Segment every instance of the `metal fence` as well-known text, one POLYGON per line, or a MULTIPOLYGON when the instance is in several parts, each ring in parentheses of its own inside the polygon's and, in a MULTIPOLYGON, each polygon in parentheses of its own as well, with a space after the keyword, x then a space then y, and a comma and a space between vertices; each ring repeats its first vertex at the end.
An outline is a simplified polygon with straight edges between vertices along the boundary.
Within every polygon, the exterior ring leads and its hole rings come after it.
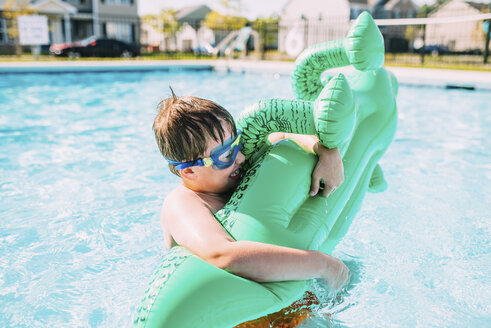
MULTIPOLYGON (((269 60, 292 60, 304 49, 314 44, 344 38, 348 31, 352 21, 340 18, 332 18, 328 20, 311 21, 305 20, 252 23, 248 26, 206 25, 201 22, 183 23, 173 32, 157 33, 153 31, 153 38, 148 35, 152 33, 152 26, 159 26, 158 22, 141 21, 142 48, 149 53, 161 53, 172 54, 176 57, 194 54, 205 57, 258 58, 269 60), (239 36, 247 27, 255 32, 243 45, 238 41, 234 42, 233 37, 228 44, 221 44, 230 35, 239 36), (254 42, 255 37, 259 38, 258 43, 254 42)), ((489 43, 489 29, 491 18, 483 20, 482 15, 476 18, 464 20, 429 18, 425 20, 376 20, 384 39, 386 51, 386 64, 450 64, 481 65, 487 62, 489 43), (383 25, 395 21, 400 25, 383 25)))
MULTIPOLYGON (((314 44, 342 38, 346 36, 352 21, 342 17, 335 17, 313 20, 306 19, 290 20, 243 22, 239 24, 209 24, 204 21, 172 22, 156 19, 111 16, 99 18, 101 22, 99 33, 109 36, 123 37, 142 46, 142 55, 176 59, 197 57, 202 58, 256 58, 268 60, 292 60, 304 49, 314 44)), ((399 20, 399 25, 386 24, 397 20, 376 20, 384 38, 386 50, 386 64, 425 64, 429 65, 450 64, 482 65, 487 62, 489 43, 489 34, 491 17, 481 15, 473 19, 449 19, 445 21, 439 16, 429 14, 426 21, 399 20)), ((72 21, 70 34, 73 41, 87 37, 94 33, 91 17, 83 17, 72 21)), ((8 53, 13 51, 15 42, 8 34, 9 22, 0 11, 0 53, 8 53)), ((450 11, 447 16, 458 17, 459 13, 450 11)))

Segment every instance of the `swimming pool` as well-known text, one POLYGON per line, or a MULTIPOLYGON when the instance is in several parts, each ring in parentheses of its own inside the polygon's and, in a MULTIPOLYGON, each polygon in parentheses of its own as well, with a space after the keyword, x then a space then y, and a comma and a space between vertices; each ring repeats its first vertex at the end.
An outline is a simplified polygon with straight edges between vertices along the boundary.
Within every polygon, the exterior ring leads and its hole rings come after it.
MULTIPOLYGON (((242 108, 260 98, 292 97, 289 78, 276 75, 173 71, 169 72, 87 73, 1 75, 0 83, 0 326, 31 327, 65 327, 69 326, 114 327, 129 326, 151 275, 165 253, 158 215, 162 199, 179 182, 168 170, 155 144, 151 127, 156 105, 161 97, 170 95, 169 83, 178 95, 192 94, 217 101, 236 115, 242 108)), ((353 272, 353 278, 347 292, 337 300, 324 299, 319 311, 332 314, 308 320, 304 327, 348 326, 355 327, 393 326, 408 327, 465 327, 488 326, 491 320, 490 265, 491 205, 491 122, 489 92, 401 86, 399 90, 399 127, 393 143, 381 162, 390 188, 383 194, 367 194, 362 208, 346 236, 333 253, 344 260, 353 272)))

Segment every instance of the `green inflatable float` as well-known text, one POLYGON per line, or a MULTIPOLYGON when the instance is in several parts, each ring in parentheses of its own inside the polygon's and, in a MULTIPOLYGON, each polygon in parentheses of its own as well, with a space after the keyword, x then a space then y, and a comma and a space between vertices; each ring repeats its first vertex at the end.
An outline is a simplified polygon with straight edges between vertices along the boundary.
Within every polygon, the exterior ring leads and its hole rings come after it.
MULTIPOLYGON (((245 110, 238 119, 237 125, 243 132, 243 152, 247 159, 248 169, 236 191, 224 208, 215 214, 216 218, 236 240, 249 240, 330 253, 346 232, 360 206, 366 191, 383 191, 386 186, 378 161, 389 145, 395 133, 397 116, 396 105, 397 82, 394 77, 383 68, 384 40, 369 13, 362 13, 350 30, 346 39, 319 44, 305 50, 298 58, 292 77, 292 87, 299 100, 262 100, 245 110), (272 146, 266 141, 271 132, 284 132, 317 135, 325 146, 339 148, 343 157, 345 181, 329 198, 309 197, 311 174, 316 162, 315 155, 307 153, 290 140, 284 140, 272 146), (346 79, 343 75, 321 79, 324 70, 352 64, 357 70, 346 79)), ((236 276, 209 264, 178 245, 170 250, 154 275, 138 310, 135 322, 136 327, 194 327, 209 328, 230 327, 277 311, 289 305, 302 296, 309 286, 309 281, 290 281, 270 283, 259 283, 236 276)))

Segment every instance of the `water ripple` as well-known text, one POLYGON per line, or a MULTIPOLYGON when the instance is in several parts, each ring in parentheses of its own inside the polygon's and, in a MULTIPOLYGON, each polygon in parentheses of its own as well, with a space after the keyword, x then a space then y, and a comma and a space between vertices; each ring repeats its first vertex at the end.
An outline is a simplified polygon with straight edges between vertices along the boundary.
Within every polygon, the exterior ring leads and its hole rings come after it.
MULTIPOLYGON (((157 149, 151 128, 157 105, 161 98, 170 95, 169 84, 180 95, 191 94, 216 101, 236 115, 244 107, 261 98, 293 98, 288 78, 268 75, 176 71, 147 73, 88 73, 53 75, 7 75, 0 81, 0 200, 0 326, 31 327, 101 326, 106 327, 128 326, 153 271, 165 253, 158 215, 162 200, 179 182, 168 170, 157 149)), ((490 286, 491 178, 491 122, 487 93, 401 86, 399 96, 399 125, 394 142, 381 162, 390 187, 386 193, 367 196, 360 212, 347 235, 333 253, 344 260, 352 272, 352 282, 339 297, 332 300, 321 286, 314 287, 321 301, 317 316, 303 326, 308 327, 365 327, 452 326, 465 327, 486 326, 489 322, 491 298, 483 286, 490 286)))

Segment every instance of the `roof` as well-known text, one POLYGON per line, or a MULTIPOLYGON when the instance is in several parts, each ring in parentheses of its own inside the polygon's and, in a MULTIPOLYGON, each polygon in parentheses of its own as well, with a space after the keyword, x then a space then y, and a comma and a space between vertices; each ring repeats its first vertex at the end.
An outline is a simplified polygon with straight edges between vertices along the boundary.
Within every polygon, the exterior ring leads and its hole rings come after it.
POLYGON ((176 17, 178 20, 185 19, 190 19, 188 18, 195 19, 199 17, 192 17, 200 14, 200 11, 209 12, 213 11, 207 6, 205 5, 199 5, 195 6, 191 6, 185 7, 179 10, 178 11, 176 17))
MULTIPOLYGON (((461 0, 449 0, 439 5, 433 10, 431 11, 430 16, 434 16, 435 14, 447 9, 447 7, 454 5, 457 3, 465 4, 471 8, 477 10, 477 11, 485 13, 490 11, 489 7, 489 3, 478 2, 461 0)), ((453 14, 455 14, 450 11, 449 12, 453 14)))
POLYGON ((30 7, 39 12, 45 14, 68 14, 68 13, 72 14, 77 13, 77 8, 64 1, 58 0, 40 0, 32 3, 30 7))
MULTIPOLYGON (((77 8, 70 4, 66 1, 60 0, 31 0, 27 1, 30 7, 36 9, 51 7, 52 8, 62 8, 66 11, 70 13, 77 13, 77 8)), ((5 5, 10 1, 8 0, 0 0, 0 9, 4 9, 5 5)), ((19 1, 14 1, 11 8, 14 9, 18 8, 19 1)), ((21 1, 22 5, 24 5, 26 1, 21 1)), ((47 13, 51 13, 50 12, 49 8, 47 13)))
POLYGON ((366 0, 349 0, 347 1, 351 4, 359 4, 368 5, 368 1, 366 0))
POLYGON ((388 10, 394 9, 392 8, 394 7, 402 0, 390 0, 383 6, 388 10))
POLYGON ((465 1, 467 4, 482 12, 488 12, 490 11, 490 7, 489 4, 483 3, 474 2, 470 1, 465 1))

